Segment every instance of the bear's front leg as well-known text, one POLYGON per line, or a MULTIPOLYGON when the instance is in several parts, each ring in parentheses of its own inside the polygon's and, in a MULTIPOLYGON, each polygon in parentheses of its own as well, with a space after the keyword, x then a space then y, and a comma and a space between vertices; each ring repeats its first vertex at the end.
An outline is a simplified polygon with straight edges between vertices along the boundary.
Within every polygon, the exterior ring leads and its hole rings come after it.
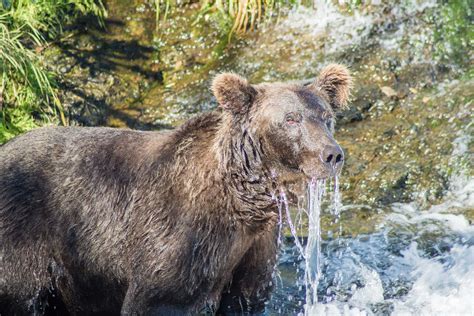
POLYGON ((277 253, 277 230, 274 229, 259 236, 245 255, 234 272, 232 282, 227 289, 223 291, 217 315, 257 315, 263 313, 265 308, 265 303, 269 298, 272 287, 272 277, 275 266, 277 253))
POLYGON ((121 312, 121 316, 146 316, 151 315, 183 316, 194 315, 192 306, 187 306, 185 305, 161 301, 157 299, 156 290, 146 285, 146 283, 136 282, 131 282, 128 289, 123 302, 121 312))

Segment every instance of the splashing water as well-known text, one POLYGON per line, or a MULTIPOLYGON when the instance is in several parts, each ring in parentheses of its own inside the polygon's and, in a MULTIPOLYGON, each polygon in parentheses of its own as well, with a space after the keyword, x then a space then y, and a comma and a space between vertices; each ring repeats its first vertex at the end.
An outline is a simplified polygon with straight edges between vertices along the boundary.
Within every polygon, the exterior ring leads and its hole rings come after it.
POLYGON ((333 203, 332 213, 336 218, 337 223, 338 222, 340 218, 340 213, 342 204, 341 199, 341 195, 339 189, 339 181, 338 176, 335 176, 334 181, 333 203))
MULTIPOLYGON (((296 227, 293 223, 290 212, 288 201, 286 194, 282 188, 280 191, 280 195, 281 201, 279 209, 281 214, 281 208, 284 204, 287 221, 291 232, 291 233, 294 238, 295 245, 296 245, 298 249, 301 256, 305 259, 306 257, 304 248, 301 243, 300 239, 299 239, 296 227)), ((280 216, 281 219, 281 215, 280 216)))
POLYGON ((282 24, 282 28, 289 28, 303 30, 315 38, 326 36, 332 40, 327 40, 324 47, 326 53, 332 53, 345 47, 358 44, 369 35, 370 29, 373 23, 374 16, 357 11, 354 11, 352 15, 343 14, 333 2, 328 0, 315 0, 313 8, 300 7, 296 10, 290 13, 288 17, 282 24))
MULTIPOLYGON (((287 221, 289 228, 300 257, 304 260, 304 283, 306 291, 306 296, 305 315, 312 315, 318 303, 318 298, 317 293, 319 282, 322 276, 322 272, 321 265, 322 261, 321 244, 321 231, 320 218, 322 210, 322 203, 326 190, 326 180, 320 180, 312 179, 309 183, 307 189, 307 208, 298 207, 298 211, 296 217, 296 224, 293 222, 287 197, 284 190, 280 189, 278 203, 278 207, 280 219, 279 224, 279 246, 281 242, 282 213, 284 208, 287 221), (308 232, 306 246, 304 246, 298 234, 298 230, 302 225, 302 218, 305 213, 308 219, 308 232)), ((341 203, 338 178, 334 178, 334 188, 332 202, 332 214, 336 216, 337 221, 340 215, 341 203)))
POLYGON ((308 187, 308 216, 309 218, 308 239, 305 251, 305 275, 306 301, 305 314, 307 315, 312 306, 318 303, 317 290, 321 276, 321 228, 320 224, 321 202, 325 192, 325 180, 314 180, 313 178, 308 187))
MULTIPOLYGON (((305 258, 299 259, 286 255, 284 248, 279 268, 283 279, 281 283, 285 285, 284 296, 273 298, 280 311, 274 314, 293 315, 361 315, 406 315, 416 313, 423 315, 441 314, 446 315, 472 315, 474 304, 471 298, 474 292, 474 227, 465 216, 458 213, 474 208, 474 179, 461 177, 453 179, 452 188, 444 202, 422 210, 416 203, 394 203, 389 214, 384 215, 384 220, 374 232, 356 237, 340 237, 336 240, 321 240, 319 223, 310 227, 307 244, 302 243, 305 258), (285 278, 304 278, 304 288, 300 289, 294 285, 294 281, 285 278), (290 267, 304 268, 304 274, 289 274, 290 267), (319 299, 316 293, 319 287, 319 299), (447 213, 448 209, 455 213, 447 213)), ((319 216, 324 209, 321 199, 324 188, 314 186, 307 190, 315 203, 308 207, 308 213, 319 221, 319 216)), ((297 251, 300 256, 299 247, 294 247, 297 251)), ((296 230, 298 226, 292 223, 296 230)))
POLYGON ((279 218, 278 225, 278 239, 277 241, 278 247, 281 247, 282 243, 282 233, 283 221, 282 212, 283 204, 280 199, 280 198, 275 195, 275 193, 273 193, 272 196, 272 201, 276 201, 278 209, 279 218))
POLYGON ((342 203, 341 195, 339 189, 339 180, 338 176, 335 176, 334 180, 333 193, 333 198, 332 200, 333 204, 331 210, 331 212, 334 217, 334 222, 335 224, 339 224, 339 227, 338 232, 340 237, 342 234, 342 226, 340 222, 342 203))

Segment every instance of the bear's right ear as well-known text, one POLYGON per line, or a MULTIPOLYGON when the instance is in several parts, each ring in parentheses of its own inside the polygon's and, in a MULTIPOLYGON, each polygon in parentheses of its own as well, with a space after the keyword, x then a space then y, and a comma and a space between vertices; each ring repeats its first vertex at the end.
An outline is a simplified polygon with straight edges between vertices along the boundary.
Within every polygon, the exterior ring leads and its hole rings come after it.
POLYGON ((235 74, 229 73, 224 73, 215 77, 212 84, 212 91, 221 107, 225 110, 232 112, 234 114, 244 113, 248 110, 258 92, 247 81, 247 80, 235 74))

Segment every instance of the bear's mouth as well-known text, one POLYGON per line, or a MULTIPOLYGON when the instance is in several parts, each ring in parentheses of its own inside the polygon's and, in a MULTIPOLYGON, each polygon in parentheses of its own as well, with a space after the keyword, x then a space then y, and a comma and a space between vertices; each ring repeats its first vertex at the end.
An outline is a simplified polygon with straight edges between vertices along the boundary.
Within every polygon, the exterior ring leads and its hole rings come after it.
POLYGON ((298 168, 293 168, 287 167, 278 172, 274 172, 274 176, 273 177, 279 184, 284 185, 290 185, 298 183, 306 183, 312 181, 329 179, 335 175, 329 171, 317 169, 311 169, 309 170, 302 167, 298 168))
POLYGON ((305 175, 307 179, 311 181, 318 180, 325 180, 337 176, 341 173, 342 167, 342 163, 337 167, 327 164, 323 164, 319 162, 315 163, 314 159, 308 163, 303 163, 300 168, 301 172, 305 175))
POLYGON ((297 166, 281 165, 272 171, 272 178, 280 185, 286 186, 287 185, 292 185, 298 183, 307 183, 311 181, 326 180, 338 176, 341 172, 342 168, 334 168, 329 165, 321 163, 318 159, 309 159, 306 163, 304 162, 297 166))
POLYGON ((307 177, 311 179, 312 178, 324 178, 329 175, 329 171, 324 170, 325 168, 316 164, 302 164, 302 165, 300 169, 303 174, 307 177))

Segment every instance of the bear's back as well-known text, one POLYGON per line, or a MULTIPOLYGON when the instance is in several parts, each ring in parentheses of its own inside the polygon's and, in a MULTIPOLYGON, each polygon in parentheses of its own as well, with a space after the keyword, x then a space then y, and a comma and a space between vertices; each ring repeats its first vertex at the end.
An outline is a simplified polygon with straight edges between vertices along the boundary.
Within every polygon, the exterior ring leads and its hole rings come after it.
POLYGON ((171 133, 167 132, 145 132, 121 129, 72 127, 48 127, 34 130, 14 139, 0 147, 0 234, 5 238, 9 235, 16 240, 32 236, 41 229, 41 223, 50 222, 50 217, 56 217, 51 211, 60 208, 60 203, 67 203, 73 199, 81 200, 81 193, 76 188, 91 190, 102 185, 104 191, 115 185, 125 185, 135 178, 140 165, 147 159, 148 152, 156 151, 165 143, 171 133))

